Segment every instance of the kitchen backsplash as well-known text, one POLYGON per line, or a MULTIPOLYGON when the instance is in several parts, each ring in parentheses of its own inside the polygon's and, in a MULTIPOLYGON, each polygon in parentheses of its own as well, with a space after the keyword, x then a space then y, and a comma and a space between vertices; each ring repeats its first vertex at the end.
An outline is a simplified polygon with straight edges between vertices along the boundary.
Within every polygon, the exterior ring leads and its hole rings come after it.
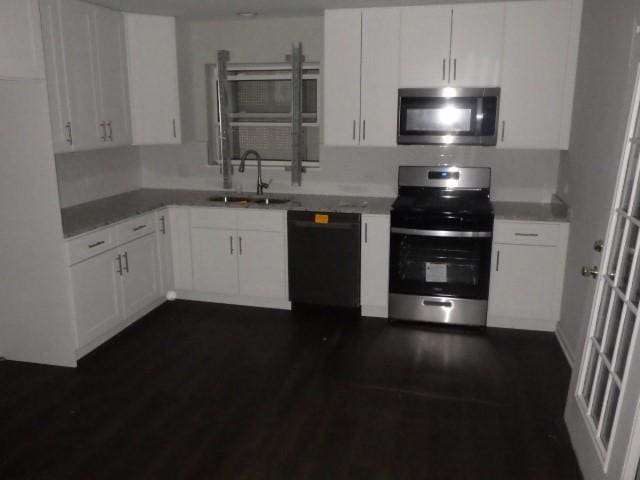
MULTIPOLYGON (((262 175, 266 180, 273 179, 269 192, 288 192, 351 195, 369 195, 396 196, 397 170, 398 165, 417 165, 450 164, 464 166, 487 166, 492 168, 492 199, 500 201, 516 201, 549 202, 556 189, 560 152, 556 151, 522 150, 504 150, 492 148, 449 146, 445 148, 430 146, 408 147, 320 147, 320 168, 310 168, 303 176, 302 187, 291 187, 290 174, 281 168, 265 168, 262 175)), ((147 188, 221 189, 222 179, 219 167, 206 165, 207 147, 205 143, 194 142, 176 146, 140 147, 140 159, 142 172, 142 185, 147 188)), ((247 167, 245 173, 239 173, 235 168, 234 185, 240 184, 245 192, 252 192, 255 188, 256 168, 247 167)))
POLYGON ((61 207, 66 207, 114 195, 141 188, 141 172, 138 147, 122 147, 83 152, 78 152, 56 155, 56 169, 61 207))

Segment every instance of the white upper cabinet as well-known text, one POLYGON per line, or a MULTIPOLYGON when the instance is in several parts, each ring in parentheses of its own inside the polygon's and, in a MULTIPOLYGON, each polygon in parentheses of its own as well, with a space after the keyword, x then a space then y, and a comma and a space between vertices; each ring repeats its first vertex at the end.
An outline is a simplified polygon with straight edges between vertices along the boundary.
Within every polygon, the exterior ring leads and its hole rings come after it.
POLYGON ((508 148, 531 148, 568 149, 576 69, 582 1, 577 0, 515 2, 506 4, 506 13, 500 113, 501 129, 498 146, 508 148))
POLYGON ((0 78, 13 78, 44 79, 44 67, 42 57, 42 42, 38 4, 37 0, 1 0, 0 5, 0 32, 2 32, 2 41, 0 41, 0 78))
POLYGON ((362 10, 361 109, 361 121, 360 144, 370 146, 392 146, 396 144, 397 100, 400 39, 399 31, 400 25, 400 9, 394 8, 372 8, 362 10))
POLYGON ((455 6, 453 10, 453 16, 451 38, 450 83, 455 86, 478 87, 492 87, 499 86, 503 43, 504 15, 505 8, 503 3, 493 3, 491 4, 471 4, 455 6))
POLYGON ((110 147, 130 143, 129 107, 127 89, 127 75, 124 44, 124 19, 121 13, 75 0, 41 0, 42 26, 54 148, 55 153, 110 147))
POLYGON ((359 8, 354 10, 331 10, 325 11, 324 33, 324 65, 324 143, 330 145, 358 145, 360 136, 360 72, 361 50, 361 24, 362 12, 359 8))
POLYGON ((365 9, 325 10, 324 78, 325 98, 324 109, 324 143, 328 145, 395 145, 396 130, 400 10, 395 8, 373 8, 365 9))
POLYGON ((177 59, 175 25, 175 19, 171 17, 133 14, 125 14, 131 108, 133 144, 168 144, 181 142, 179 95, 178 88, 177 59))
POLYGON ((400 61, 400 83, 402 87, 440 87, 448 84, 451 37, 452 7, 447 5, 433 6, 405 7, 401 9, 401 25, 400 44, 401 48, 400 61))
POLYGON ((449 85, 481 87, 497 86, 499 82, 504 18, 504 7, 502 3, 452 6, 448 5, 432 6, 408 7, 402 8, 401 25, 401 39, 400 82, 402 87, 439 87, 449 85))
POLYGON ((128 88, 127 63, 123 14, 103 8, 95 8, 93 14, 94 22, 97 78, 99 83, 99 117, 104 124, 103 131, 105 142, 109 142, 111 146, 131 144, 130 110, 128 88))

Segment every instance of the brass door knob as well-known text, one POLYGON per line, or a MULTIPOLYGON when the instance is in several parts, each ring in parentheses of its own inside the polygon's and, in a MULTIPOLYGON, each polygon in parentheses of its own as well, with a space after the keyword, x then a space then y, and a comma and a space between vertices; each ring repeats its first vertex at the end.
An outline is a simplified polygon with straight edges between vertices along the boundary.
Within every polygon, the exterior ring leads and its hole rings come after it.
POLYGON ((603 250, 604 245, 604 241, 602 240, 598 240, 594 242, 593 247, 596 252, 602 252, 603 250))
POLYGON ((586 277, 590 276, 595 279, 598 276, 599 272, 599 267, 597 266, 590 266, 592 267, 587 266, 583 266, 582 271, 582 276, 586 277))

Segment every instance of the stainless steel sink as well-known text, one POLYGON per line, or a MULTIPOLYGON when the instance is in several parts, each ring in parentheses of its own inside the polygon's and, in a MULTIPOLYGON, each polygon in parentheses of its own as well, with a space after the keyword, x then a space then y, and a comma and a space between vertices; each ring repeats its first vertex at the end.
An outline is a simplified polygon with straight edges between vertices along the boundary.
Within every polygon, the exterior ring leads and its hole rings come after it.
POLYGON ((269 205, 284 204, 290 202, 292 199, 285 197, 256 196, 248 196, 228 195, 226 196, 214 196, 209 198, 209 201, 214 202, 221 202, 225 204, 260 204, 269 205))

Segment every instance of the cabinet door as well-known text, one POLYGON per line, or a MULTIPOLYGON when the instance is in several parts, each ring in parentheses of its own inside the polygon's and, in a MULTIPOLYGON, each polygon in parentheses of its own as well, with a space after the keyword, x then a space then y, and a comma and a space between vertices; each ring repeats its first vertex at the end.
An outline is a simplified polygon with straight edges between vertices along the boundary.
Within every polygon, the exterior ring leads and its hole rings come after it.
POLYGON ((361 54, 361 10, 325 10, 324 35, 324 144, 329 145, 358 145, 360 137, 360 76, 361 54))
POLYGON ((121 284, 116 250, 112 250, 71 266, 72 289, 79 347, 83 346, 107 332, 124 320, 123 308, 119 289, 121 284))
POLYGON ((558 247, 549 246, 495 244, 494 248, 490 286, 488 326, 543 330, 554 331, 557 320, 554 316, 556 300, 555 290, 562 287, 557 284, 557 264, 565 260, 557 258, 558 247))
POLYGON ((503 48, 504 4, 500 3, 491 4, 467 5, 455 6, 453 11, 451 57, 451 72, 450 83, 457 86, 480 87, 500 86, 500 68, 503 48))
POLYGON ((286 278, 285 241, 283 232, 238 231, 238 258, 239 280, 239 292, 243 295, 286 299, 286 278))
POLYGON ((577 41, 573 41, 578 4, 568 0, 558 1, 516 2, 506 3, 505 35, 500 113, 502 131, 497 145, 507 148, 534 148, 567 149, 577 54, 577 41))
POLYGON ((396 146, 397 112, 397 99, 400 39, 400 8, 371 8, 362 10, 362 70, 361 93, 361 115, 362 119, 361 138, 361 144, 371 146, 396 146))
POLYGON ((156 212, 157 237, 160 274, 161 293, 165 293, 170 290, 173 290, 173 265, 171 247, 171 227, 168 208, 160 211, 156 212))
POLYGON ((89 4, 73 0, 60 1, 60 15, 64 64, 70 103, 72 136, 74 149, 91 149, 105 146, 104 133, 100 125, 101 121, 98 115, 97 75, 95 68, 95 55, 93 39, 93 25, 92 14, 95 7, 89 4))
POLYGON ((42 39, 40 29, 40 18, 37 0, 3 0, 0 4, 0 78, 29 78, 44 79, 44 69, 42 57, 42 39))
POLYGON ((160 297, 160 283, 156 239, 155 234, 150 234, 122 246, 121 251, 123 267, 123 300, 125 317, 129 317, 147 306, 160 297))
POLYGON ((175 26, 175 18, 147 15, 125 14, 126 36, 128 59, 133 144, 162 144, 181 143, 180 123, 175 26))
POLYGON ((125 38, 124 27, 124 18, 122 13, 95 6, 93 14, 96 52, 96 66, 99 83, 99 115, 101 122, 105 122, 106 136, 108 146, 126 145, 131 143, 130 124, 130 112, 125 38))
POLYGON ((63 49, 63 41, 60 6, 60 0, 40 0, 40 5, 45 64, 47 80, 52 136, 54 152, 59 153, 73 151, 73 138, 67 74, 63 49))
POLYGON ((400 87, 436 87, 448 85, 450 67, 449 62, 452 9, 449 5, 437 6, 403 7, 401 14, 401 27, 400 42, 401 46, 400 63, 400 87))
POLYGON ((192 257, 191 246, 191 233, 189 209, 185 207, 173 207, 169 209, 170 241, 174 288, 178 290, 191 290, 193 286, 192 257))
POLYGON ((199 228, 191 228, 191 241, 193 272, 193 289, 197 291, 224 294, 238 294, 238 264, 237 259, 238 243, 235 230, 199 228))
POLYGON ((362 240, 361 257, 361 306, 381 307, 385 311, 387 307, 389 291, 388 287, 389 273, 390 216, 376 215, 362 215, 362 231, 361 236, 362 240))

